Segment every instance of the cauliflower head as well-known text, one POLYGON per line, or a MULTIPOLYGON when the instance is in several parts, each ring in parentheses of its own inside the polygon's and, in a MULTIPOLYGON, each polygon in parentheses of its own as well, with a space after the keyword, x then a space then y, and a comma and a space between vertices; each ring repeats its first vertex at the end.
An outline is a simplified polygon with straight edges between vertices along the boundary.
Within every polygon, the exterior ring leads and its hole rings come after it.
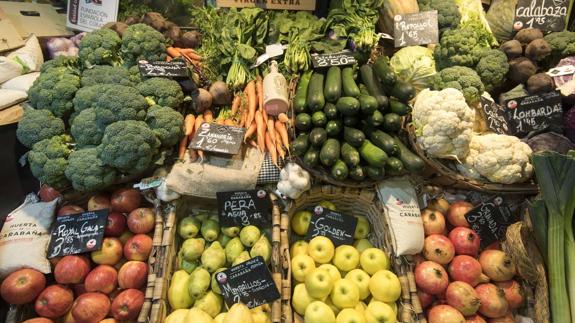
POLYGON ((412 113, 413 121, 417 129, 417 139, 429 156, 441 158, 455 158, 462 159, 468 154, 469 144, 473 135, 473 125, 475 117, 475 112, 467 104, 463 95, 459 90, 452 88, 448 88, 440 91, 423 90, 416 98, 412 113))
POLYGON ((517 137, 513 136, 494 134, 474 135, 469 146, 469 153, 464 161, 464 167, 468 168, 466 173, 471 174, 476 173, 486 178, 492 182, 504 184, 511 184, 524 182, 531 178, 533 171, 533 167, 530 161, 532 152, 531 148, 517 137))
POLYGON ((30 168, 33 175, 41 182, 57 188, 62 188, 66 186, 68 182, 65 176, 65 170, 68 164, 68 157, 71 152, 69 145, 71 142, 71 137, 67 135, 59 135, 49 139, 45 139, 33 145, 32 149, 28 154, 28 160, 30 164, 30 168))
POLYGON ((178 82, 171 79, 159 77, 153 77, 145 80, 137 85, 137 88, 143 96, 147 99, 150 106, 154 105, 167 106, 165 107, 177 108, 181 105, 184 99, 184 95, 181 87, 178 82))
POLYGON ((22 119, 19 121, 16 133, 18 140, 26 147, 31 148, 36 143, 45 139, 48 139, 58 135, 64 134, 65 130, 65 125, 62 119, 56 117, 48 110, 38 110, 30 108, 26 108, 24 112, 22 119))
POLYGON ((95 146, 100 144, 103 136, 103 130, 97 125, 96 120, 96 114, 94 109, 90 108, 81 111, 72 121, 71 124, 70 133, 79 147, 91 146, 95 146))
POLYGON ((146 118, 146 122, 159 139, 162 146, 167 147, 176 145, 184 134, 183 129, 184 118, 180 113, 168 107, 156 106, 151 107, 148 111, 146 118))
POLYGON ((118 53, 121 45, 121 40, 117 33, 110 29, 98 29, 85 35, 79 43, 79 53, 78 55, 84 66, 89 67, 96 65, 100 65, 107 64, 112 65, 117 64, 120 60, 118 53))
POLYGON ((34 108, 41 109, 45 109, 49 110, 57 117, 63 118, 68 116, 73 110, 73 105, 72 101, 76 92, 80 87, 80 77, 71 70, 65 67, 53 67, 42 73, 34 82, 28 92, 30 103, 34 108))
POLYGON ((124 61, 124 65, 129 67, 136 65, 139 60, 157 61, 164 60, 166 56, 165 52, 167 43, 166 38, 159 32, 147 25, 140 23, 138 24, 134 24, 127 27, 123 34, 121 49, 121 55, 124 61))
POLYGON ((92 192, 106 187, 113 184, 117 176, 116 170, 105 165, 98 156, 98 148, 86 148, 74 151, 69 155, 68 164, 65 170, 65 175, 70 182, 71 182, 74 189, 83 192, 92 192))

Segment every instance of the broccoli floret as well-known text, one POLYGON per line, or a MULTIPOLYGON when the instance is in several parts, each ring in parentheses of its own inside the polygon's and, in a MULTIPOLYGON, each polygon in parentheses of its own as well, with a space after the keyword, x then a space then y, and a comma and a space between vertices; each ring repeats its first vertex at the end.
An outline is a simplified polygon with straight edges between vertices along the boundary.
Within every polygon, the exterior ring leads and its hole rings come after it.
POLYGON ((137 173, 146 170, 150 165, 154 156, 158 151, 160 142, 151 129, 143 121, 127 120, 113 123, 106 128, 101 144, 98 148, 100 157, 104 164, 115 168, 126 173, 137 173))
POLYGON ((150 106, 155 105, 167 106, 168 107, 177 108, 182 104, 184 97, 183 91, 178 82, 171 79, 158 77, 154 77, 146 80, 138 84, 137 88, 143 96, 145 96, 150 106))
POLYGON ((162 146, 167 147, 176 145, 179 141, 183 134, 183 116, 178 112, 168 107, 156 106, 151 107, 148 111, 146 118, 146 122, 159 139, 162 146))
POLYGON ((95 110, 96 116, 96 122, 99 128, 104 129, 109 125, 117 121, 126 120, 143 120, 145 119, 148 107, 146 99, 141 95, 136 88, 119 85, 108 87, 98 96, 92 106, 95 110))
POLYGON ((133 66, 128 69, 130 76, 130 80, 135 84, 137 84, 144 80, 143 79, 141 75, 141 73, 138 66, 136 65, 134 66, 133 66))
POLYGON ((74 189, 83 192, 90 192, 102 189, 112 184, 115 180, 117 176, 116 170, 105 165, 98 156, 98 148, 86 148, 74 151, 69 155, 68 164, 65 170, 65 177, 71 182, 74 189))
POLYGON ((82 86, 88 86, 100 84, 118 84, 128 86, 133 86, 134 84, 131 79, 132 77, 128 70, 119 66, 99 65, 92 68, 84 70, 82 74, 81 82, 82 86))
POLYGON ((467 103, 471 106, 479 102, 481 94, 484 92, 484 86, 478 74, 473 69, 462 66, 454 66, 442 70, 435 75, 434 86, 434 90, 441 90, 447 88, 454 88, 459 90, 463 93, 467 103))
POLYGON ((41 74, 34 82, 28 93, 29 99, 32 106, 38 109, 46 109, 51 111, 56 117, 65 118, 73 111, 73 105, 72 101, 76 92, 80 87, 80 77, 69 69, 64 67, 54 67, 41 74))
POLYGON ((36 143, 45 139, 48 139, 58 135, 64 134, 65 130, 65 125, 62 119, 56 117, 48 110, 38 110, 30 108, 25 108, 22 119, 19 121, 16 133, 18 140, 26 147, 31 148, 36 143))
POLYGON ((85 67, 90 67, 94 65, 114 65, 119 63, 120 59, 118 54, 121 44, 121 40, 117 33, 109 29, 98 29, 85 35, 80 42, 79 47, 79 57, 85 67))
POLYGON ((59 135, 49 139, 45 139, 33 145, 32 149, 28 155, 28 160, 30 164, 30 168, 34 176, 41 182, 57 188, 61 188, 66 186, 68 182, 65 176, 65 170, 68 164, 67 159, 71 152, 69 145, 71 142, 71 137, 67 135, 59 135))
POLYGON ((96 114, 94 108, 90 108, 81 111, 73 120, 71 124, 70 132, 75 141, 77 145, 81 147, 85 146, 100 145, 103 135, 103 130, 99 128, 96 122, 96 114))
POLYGON ((550 46, 552 50, 553 55, 558 57, 563 56, 575 55, 575 32, 567 31, 562 31, 560 32, 554 32, 544 36, 544 38, 550 46))
POLYGON ((124 66, 131 66, 136 65, 139 60, 144 60, 153 61, 164 60, 166 56, 165 52, 167 43, 166 39, 162 34, 151 27, 141 23, 137 24, 131 25, 124 31, 122 40, 121 51, 121 55, 124 61, 124 66))
POLYGON ((477 65, 475 69, 487 91, 491 91, 500 86, 505 82, 506 76, 509 70, 509 65, 507 55, 502 51, 498 49, 493 49, 485 52, 477 65))
POLYGON ((43 73, 47 71, 48 69, 58 67, 65 67, 75 71, 79 74, 79 61, 77 56, 68 56, 60 55, 55 58, 51 60, 46 61, 41 67, 40 72, 43 73))
POLYGON ((437 10, 438 14, 438 26, 440 31, 442 32, 448 29, 453 29, 458 27, 461 17, 461 15, 457 6, 453 0, 420 0, 418 1, 421 12, 433 10, 437 10))
POLYGON ((97 98, 109 88, 113 87, 115 85, 107 84, 97 84, 99 85, 86 86, 81 88, 77 91, 75 96, 73 100, 74 110, 77 113, 89 108, 92 108, 97 98))
POLYGON ((482 53, 486 50, 490 48, 490 46, 484 42, 480 41, 478 33, 471 28, 447 29, 442 35, 440 42, 435 48, 434 55, 438 69, 440 70, 447 67, 456 66, 465 66, 473 68, 478 63, 482 53))

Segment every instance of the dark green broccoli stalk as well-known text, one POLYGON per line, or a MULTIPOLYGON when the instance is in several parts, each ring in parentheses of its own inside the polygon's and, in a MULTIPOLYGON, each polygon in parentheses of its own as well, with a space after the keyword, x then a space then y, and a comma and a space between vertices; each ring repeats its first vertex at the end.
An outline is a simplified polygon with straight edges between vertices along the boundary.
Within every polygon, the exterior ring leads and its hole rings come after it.
POLYGON ((145 119, 148 107, 146 99, 141 95, 136 88, 119 85, 109 87, 96 98, 96 100, 92 106, 95 110, 97 124, 101 129, 105 129, 109 125, 117 121, 126 120, 143 120, 145 119))
POLYGON ((96 122, 96 114, 93 108, 89 108, 81 111, 73 120, 71 124, 70 134, 71 134, 75 141, 77 146, 81 147, 88 146, 96 146, 100 144, 103 136, 103 130, 99 128, 96 122))
POLYGON ((37 78, 28 92, 30 103, 34 108, 50 110, 56 117, 65 118, 73 111, 73 105, 72 101, 76 92, 80 87, 80 77, 69 69, 64 67, 56 67, 48 69, 37 78))
POLYGON ((471 28, 447 29, 442 35, 440 42, 436 47, 434 53, 434 57, 436 61, 437 68, 440 70, 452 66, 465 66, 473 68, 478 63, 483 52, 491 47, 489 44, 479 39, 479 34, 471 28))
POLYGON ((118 84, 128 86, 132 86, 135 84, 132 80, 132 76, 128 70, 120 66, 99 65, 92 68, 84 70, 82 74, 81 81, 82 86, 89 86, 103 84, 118 84))
POLYGON ((94 65, 112 65, 121 64, 121 60, 118 53, 121 45, 121 40, 117 33, 109 29, 98 29, 85 35, 80 42, 78 55, 84 66, 89 68, 94 65))
POLYGON ((438 14, 438 25, 440 32, 442 32, 448 29, 454 29, 458 27, 461 17, 461 15, 457 6, 453 0, 418 0, 420 12, 433 10, 437 10, 438 14))
POLYGON ((170 147, 176 145, 183 135, 183 124, 184 118, 180 113, 168 107, 156 106, 151 107, 148 111, 146 118, 146 122, 159 139, 163 147, 170 147))
POLYGON ((101 145, 98 148, 100 158, 104 164, 115 168, 126 173, 138 173, 147 169, 151 164, 160 146, 160 142, 152 130, 142 121, 128 120, 126 121, 118 121, 108 126, 105 130, 101 145))
POLYGON ((92 108, 95 103, 97 98, 109 88, 113 87, 115 85, 107 84, 99 84, 97 85, 85 86, 81 88, 77 91, 75 96, 73 100, 74 110, 77 113, 89 108, 92 108))
POLYGON ((487 91, 491 91, 500 86, 505 82, 509 67, 507 56, 504 52, 498 49, 493 49, 485 52, 477 65, 475 69, 484 85, 487 91))
POLYGON ((434 83, 433 85, 435 90, 441 90, 447 88, 454 88, 459 90, 463 93, 467 103, 471 106, 479 102, 481 96, 484 91, 484 86, 478 74, 473 69, 462 66, 454 66, 442 70, 435 75, 434 83))
POLYGON ((16 133, 18 140, 26 147, 31 148, 36 143, 45 139, 48 139, 65 133, 65 125, 63 121, 55 116, 48 110, 38 110, 30 108, 25 108, 22 119, 19 121, 16 133))
POLYGON ((46 61, 41 67, 40 72, 43 73, 47 71, 48 69, 56 67, 64 67, 72 70, 78 74, 80 70, 78 57, 74 56, 67 56, 61 55, 51 60, 46 61))
POLYGON ((151 27, 141 23, 129 26, 124 32, 123 35, 121 49, 121 55, 124 61, 124 65, 129 67, 137 64, 138 60, 145 60, 152 61, 165 60, 166 54, 166 47, 168 43, 166 39, 162 34, 151 27))
POLYGON ((87 148, 74 151, 69 155, 68 164, 65 170, 65 177, 71 182, 74 189, 83 192, 93 192, 105 188, 110 185, 113 184, 117 177, 117 173, 115 169, 107 166, 102 162, 98 156, 98 149, 94 147, 95 148, 87 148))
POLYGON ((71 152, 69 145, 72 141, 70 136, 66 135, 59 135, 49 139, 45 139, 33 145, 32 149, 28 154, 28 159, 32 173, 40 182, 56 188, 62 188, 66 186, 68 182, 65 176, 65 170, 68 164, 67 159, 71 152))
POLYGON ((184 97, 182 89, 178 82, 171 79, 158 77, 154 77, 143 81, 137 85, 137 88, 143 96, 145 96, 150 106, 155 105, 168 106, 166 107, 177 108, 182 104, 184 97))

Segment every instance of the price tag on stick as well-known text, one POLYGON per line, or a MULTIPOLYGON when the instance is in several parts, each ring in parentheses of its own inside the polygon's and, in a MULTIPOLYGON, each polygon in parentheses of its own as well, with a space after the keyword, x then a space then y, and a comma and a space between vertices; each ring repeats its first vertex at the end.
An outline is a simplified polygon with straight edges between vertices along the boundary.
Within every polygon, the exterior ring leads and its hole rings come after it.
POLYGON ((565 27, 565 22, 570 0, 518 0, 515 11, 515 18, 513 26, 515 31, 527 28, 536 28, 545 31, 562 31, 565 27))
POLYGON ((507 119, 507 113, 505 109, 496 103, 484 97, 481 97, 480 102, 483 112, 485 115, 485 119, 488 127, 496 133, 499 134, 509 134, 509 125, 507 119))
POLYGON ((311 55, 313 67, 316 68, 321 68, 325 67, 336 66, 353 65, 357 63, 357 62, 351 52, 344 51, 344 52, 335 53, 329 54, 313 54, 311 55))
POLYGON ((499 196, 483 203, 466 213, 465 217, 471 228, 479 235, 481 243, 481 248, 484 248, 496 241, 501 241, 505 240, 507 227, 517 220, 517 218, 511 211, 504 198, 499 196))
POLYGON ((48 249, 48 258, 52 258, 60 256, 71 255, 99 250, 101 249, 106 224, 109 210, 105 209, 101 210, 84 212, 82 213, 56 217, 55 224, 51 233, 51 238, 48 249))
POLYGON ((169 62, 161 61, 149 62, 144 60, 138 61, 138 65, 141 75, 145 77, 164 77, 181 78, 185 78, 189 76, 187 66, 185 62, 181 61, 175 61, 169 62))
POLYGON ((253 225, 265 227, 271 225, 271 202, 266 191, 262 190, 249 190, 245 191, 216 192, 219 217, 219 221, 222 226, 242 226, 253 225))
POLYGON ((397 15, 394 18, 394 31, 395 47, 402 47, 416 45, 437 44, 439 39, 438 23, 437 10, 418 13, 397 15))
POLYGON ((189 148, 193 149, 234 155, 238 153, 241 147, 246 129, 242 127, 220 125, 213 123, 203 123, 200 128, 195 134, 189 146, 189 148))
POLYGON ((313 211, 313 213, 307 233, 306 240, 310 240, 314 237, 319 236, 324 236, 330 238, 336 247, 343 244, 352 245, 353 243, 353 238, 357 224, 357 218, 339 213, 320 206, 316 206, 313 211))

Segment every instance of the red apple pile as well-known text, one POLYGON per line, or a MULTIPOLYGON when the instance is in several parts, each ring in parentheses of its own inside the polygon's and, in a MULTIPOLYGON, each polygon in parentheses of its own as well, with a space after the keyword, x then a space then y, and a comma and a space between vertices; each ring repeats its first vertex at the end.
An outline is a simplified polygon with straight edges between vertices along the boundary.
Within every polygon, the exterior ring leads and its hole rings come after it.
POLYGON ((511 258, 499 248, 498 242, 480 251, 480 237, 471 228, 464 215, 474 207, 469 202, 457 201, 450 205, 446 200, 436 199, 422 212, 422 217, 425 235, 424 246, 421 256, 416 257, 415 279, 421 304, 426 311, 429 323, 477 323, 514 322, 512 311, 522 306, 525 300, 521 285, 515 280, 516 268, 511 258))
POLYGON ((57 216, 78 214, 86 210, 91 211, 103 209, 110 209, 101 250, 81 255, 72 255, 51 259, 55 284, 46 287, 45 275, 33 269, 21 269, 10 274, 0 285, 0 295, 6 302, 19 305, 33 303, 37 317, 24 322, 41 323, 60 321, 68 323, 119 322, 136 320, 143 305, 148 273, 148 266, 146 262, 152 249, 152 240, 150 236, 155 226, 155 215, 151 208, 141 207, 141 200, 139 191, 127 188, 115 191, 111 194, 98 194, 91 197, 85 208, 75 205, 64 205, 57 212, 57 216))

